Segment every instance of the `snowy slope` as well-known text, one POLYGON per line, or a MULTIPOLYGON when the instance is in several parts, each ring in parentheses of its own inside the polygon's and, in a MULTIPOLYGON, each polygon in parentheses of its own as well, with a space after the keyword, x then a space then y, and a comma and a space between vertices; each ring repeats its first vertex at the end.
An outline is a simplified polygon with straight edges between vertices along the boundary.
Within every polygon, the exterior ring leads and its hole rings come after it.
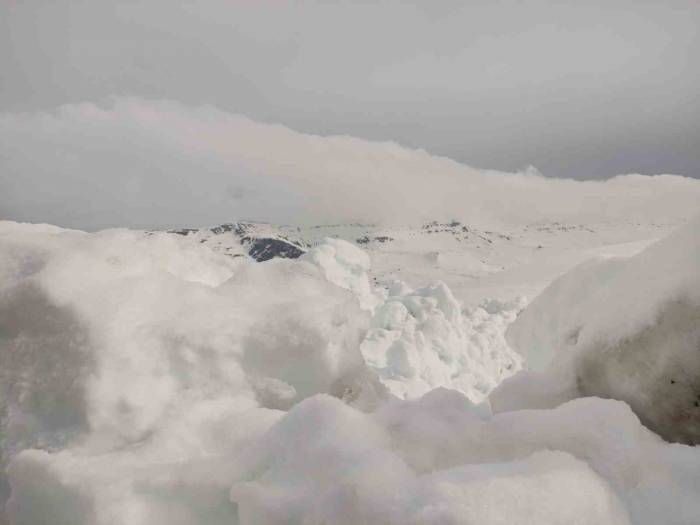
POLYGON ((684 221, 626 221, 582 224, 538 223, 504 229, 478 227, 457 221, 442 223, 433 221, 414 227, 386 227, 358 224, 324 225, 300 227, 249 222, 224 224, 207 229, 170 230, 225 254, 235 256, 248 254, 260 261, 261 246, 265 257, 297 257, 326 238, 339 238, 366 250, 371 260, 371 277, 377 282, 400 279, 415 287, 437 280, 446 282, 457 297, 468 305, 475 306, 488 299, 512 300, 521 295, 533 297, 555 278, 581 262, 599 255, 630 255, 669 233, 684 221))
POLYGON ((496 397, 500 405, 516 406, 526 401, 529 391, 537 392, 538 404, 553 406, 564 398, 591 395, 626 401, 647 426, 669 440, 697 444, 700 438, 700 216, 694 221, 633 257, 600 258, 588 261, 555 281, 523 312, 508 330, 507 336, 512 346, 524 355, 531 373, 511 385, 503 385, 496 397))

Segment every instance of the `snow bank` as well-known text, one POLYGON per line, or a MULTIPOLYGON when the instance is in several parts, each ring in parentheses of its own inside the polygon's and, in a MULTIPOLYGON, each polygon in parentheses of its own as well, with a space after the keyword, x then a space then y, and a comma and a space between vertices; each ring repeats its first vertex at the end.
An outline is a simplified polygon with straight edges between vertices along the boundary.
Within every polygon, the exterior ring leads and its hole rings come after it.
POLYGON ((359 348, 368 320, 352 294, 326 281, 314 266, 305 262, 271 261, 263 266, 239 259, 235 261, 172 235, 114 230, 91 235, 5 223, 0 227, 2 287, 0 291, 0 356, 2 407, 2 460, 6 465, 17 451, 31 447, 53 450, 79 445, 86 455, 133 447, 156 450, 160 461, 217 452, 235 429, 237 412, 286 408, 303 398, 321 392, 350 397, 357 404, 373 405, 384 391, 366 370, 359 348))
MULTIPOLYGON (((238 440, 239 454, 225 460, 191 458, 186 462, 143 464, 143 456, 127 453, 85 457, 66 451, 52 454, 26 450, 11 464, 10 473, 15 491, 8 507, 11 515, 34 524, 206 524, 357 523, 480 523, 535 523, 629 524, 624 506, 613 485, 575 454, 590 454, 603 465, 615 457, 609 446, 597 449, 603 443, 580 424, 571 429, 585 435, 575 448, 569 432, 559 435, 537 431, 540 424, 550 432, 558 424, 572 419, 570 414, 555 414, 551 417, 484 419, 460 394, 438 391, 416 402, 397 402, 372 415, 365 414, 331 397, 317 396, 302 402, 263 431, 249 430, 257 439, 238 440), (487 461, 470 461, 459 441, 469 443, 471 454, 487 461), (547 451, 548 446, 566 447, 558 452, 547 451)), ((621 471, 643 451, 657 452, 645 440, 645 434, 628 457, 619 458, 607 469, 620 478, 620 491, 635 485, 621 471)), ((664 487, 651 487, 660 491, 655 500, 660 506, 651 518, 670 510, 663 505, 664 487)), ((646 483, 651 474, 645 469, 636 475, 646 483)), ((606 424, 611 415, 596 407, 606 424)), ((634 493, 629 498, 637 504, 634 493)))
POLYGON ((466 313, 443 284, 413 290, 399 282, 389 283, 386 299, 371 312, 360 307, 367 261, 341 244, 320 249, 310 260, 274 260, 261 263, 220 255, 185 237, 121 230, 93 234, 0 222, 0 451, 7 474, 0 487, 6 503, 5 522, 15 525, 85 525, 446 524, 696 524, 699 518, 700 450, 666 443, 644 427, 623 402, 591 398, 573 400, 554 409, 516 411, 492 415, 487 402, 476 404, 518 358, 507 352, 502 332, 520 305, 491 302, 466 313), (466 392, 432 388, 443 383, 466 392))
POLYGON ((668 237, 654 244, 638 255, 628 258, 594 260, 584 264, 552 283, 518 318, 508 329, 507 338, 513 347, 524 355, 531 373, 507 383, 493 399, 502 408, 520 407, 525 398, 528 405, 551 406, 567 398, 590 395, 620 399, 628 402, 645 424, 669 440, 700 443, 700 287, 700 217, 668 237))

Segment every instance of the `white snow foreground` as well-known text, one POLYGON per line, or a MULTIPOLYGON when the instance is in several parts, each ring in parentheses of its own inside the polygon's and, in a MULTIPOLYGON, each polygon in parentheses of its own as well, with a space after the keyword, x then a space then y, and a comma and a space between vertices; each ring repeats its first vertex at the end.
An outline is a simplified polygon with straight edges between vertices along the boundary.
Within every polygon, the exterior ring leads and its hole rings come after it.
POLYGON ((368 262, 359 250, 342 241, 327 241, 299 260, 274 260, 258 264, 241 258, 231 259, 178 236, 119 230, 88 234, 51 227, 0 222, 0 449, 7 476, 0 483, 3 500, 9 496, 3 522, 20 525, 371 524, 620 524, 697 523, 699 518, 700 454, 696 448, 668 444, 642 426, 624 402, 590 398, 573 400, 554 409, 524 410, 492 415, 488 403, 475 404, 521 364, 505 343, 503 331, 521 305, 493 303, 466 313, 442 283, 415 290, 395 281, 383 292, 368 286, 368 262))
POLYGON ((522 406, 550 407, 572 398, 588 395, 625 400, 648 427, 669 440, 695 444, 700 443, 700 216, 689 224, 634 257, 592 260, 578 267, 554 282, 526 308, 508 330, 507 339, 526 359, 529 370, 507 381, 492 398, 493 405, 500 409, 512 409, 522 406))

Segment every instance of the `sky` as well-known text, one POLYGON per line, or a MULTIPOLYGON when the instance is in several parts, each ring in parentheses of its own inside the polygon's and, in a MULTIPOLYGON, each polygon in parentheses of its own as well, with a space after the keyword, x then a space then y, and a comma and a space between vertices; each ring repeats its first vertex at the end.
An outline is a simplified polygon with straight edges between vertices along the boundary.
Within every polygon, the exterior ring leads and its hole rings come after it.
POLYGON ((5 0, 0 8, 0 109, 5 111, 47 108, 70 102, 99 101, 114 94, 174 100, 190 104, 208 104, 261 121, 281 123, 299 131, 322 134, 345 134, 370 139, 393 140, 480 167, 513 170, 533 165, 550 177, 597 178, 623 173, 675 173, 698 177, 700 170, 700 3, 695 0, 504 1, 428 2, 285 2, 221 1, 184 2, 159 0, 114 2, 64 0, 59 2, 5 0))
MULTIPOLYGON (((43 172, 46 191, 92 175, 78 172, 94 165, 95 152, 111 150, 100 138, 113 140, 124 126, 89 135, 72 121, 61 124, 69 131, 64 139, 44 128, 47 118, 68 118, 90 105, 113 114, 112 123, 123 122, 124 100, 157 107, 162 100, 186 115, 199 115, 197 108, 207 107, 228 118, 240 116, 314 136, 342 135, 424 150, 437 157, 447 157, 468 166, 516 173, 534 167, 547 178, 604 179, 619 174, 676 174, 700 178, 700 3, 696 0, 505 1, 427 2, 374 2, 132 1, 116 2, 66 0, 59 2, 4 0, 0 5, 0 112, 4 145, 0 144, 5 197, 0 196, 0 214, 33 218, 27 197, 43 172), (80 164, 81 155, 93 159, 80 164)), ((123 162, 134 172, 146 172, 154 152, 119 139, 104 170, 120 181, 113 165, 123 162)), ((181 178, 200 161, 167 151, 163 162, 181 178)), ((271 180, 247 172, 239 176, 263 182, 233 185, 241 196, 272 188, 271 180)), ((109 180, 125 196, 132 190, 109 180)), ((144 131, 149 144, 160 139, 144 131)), ((117 221, 90 221, 90 226, 117 221)), ((250 208, 248 197, 237 199, 250 208)))

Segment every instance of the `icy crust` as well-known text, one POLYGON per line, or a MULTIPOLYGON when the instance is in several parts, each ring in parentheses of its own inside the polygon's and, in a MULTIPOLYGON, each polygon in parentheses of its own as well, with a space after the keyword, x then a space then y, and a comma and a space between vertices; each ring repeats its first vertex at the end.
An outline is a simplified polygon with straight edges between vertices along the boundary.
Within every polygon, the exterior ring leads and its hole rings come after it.
POLYGON ((463 311, 447 286, 441 282, 414 290, 398 280, 387 284, 388 297, 376 310, 370 329, 361 347, 362 352, 369 367, 373 369, 393 394, 401 398, 416 398, 438 386, 453 388, 462 392, 475 402, 480 402, 505 378, 519 370, 521 359, 508 346, 503 336, 506 326, 512 322, 521 303, 502 304, 492 313, 481 307, 463 311))
POLYGON ((2 222, 0 228, 0 420, 2 464, 7 473, 0 486, 7 510, 0 521, 16 525, 427 524, 697 524, 700 517, 700 452, 695 448, 668 444, 646 429, 623 402, 580 398, 553 409, 517 411, 492 415, 488 401, 475 405, 505 372, 501 365, 518 359, 505 351, 502 331, 520 305, 491 302, 465 313, 444 284, 413 290, 401 283, 388 283, 385 294, 370 289, 381 301, 372 309, 360 307, 367 267, 361 255, 338 243, 319 250, 323 257, 261 262, 226 257, 182 236, 115 230, 93 234, 2 222), (402 343, 406 358, 387 375, 393 349, 374 340, 386 332, 402 343), (464 391, 433 389, 442 382, 464 391))
POLYGON ((522 353, 529 371, 503 385, 492 400, 498 409, 511 409, 520 406, 553 406, 567 399, 586 394, 625 400, 648 426, 669 440, 700 444, 700 217, 636 256, 625 258, 594 260, 580 266, 557 280, 529 305, 508 329, 507 338, 513 348, 522 353))

